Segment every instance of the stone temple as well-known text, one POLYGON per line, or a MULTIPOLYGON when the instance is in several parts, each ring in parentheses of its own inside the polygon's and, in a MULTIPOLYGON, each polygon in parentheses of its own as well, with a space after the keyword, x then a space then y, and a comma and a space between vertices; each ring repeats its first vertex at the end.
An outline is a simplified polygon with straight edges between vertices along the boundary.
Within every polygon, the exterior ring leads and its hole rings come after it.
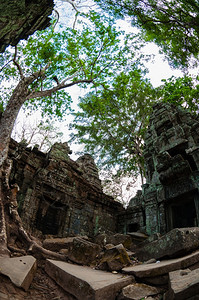
POLYGON ((22 143, 18 143, 12 140, 10 146, 10 151, 9 155, 13 162, 13 166, 10 179, 12 184, 17 183, 20 189, 18 196, 19 211, 25 227, 30 232, 37 235, 41 233, 47 235, 55 235, 61 237, 77 235, 86 235, 92 237, 101 232, 117 232, 117 216, 119 212, 124 210, 121 204, 117 202, 111 197, 103 193, 100 180, 98 175, 98 171, 93 159, 89 154, 85 154, 75 161, 69 158, 70 150, 67 143, 57 143, 53 145, 50 151, 46 154, 40 151, 36 147, 32 149, 27 147, 22 143))
POLYGON ((169 104, 159 103, 154 106, 145 140, 145 146, 144 153, 146 176, 146 184, 143 185, 142 191, 138 191, 137 195, 131 200, 125 213, 122 213, 119 219, 119 227, 126 232, 137 231, 145 232, 150 235, 155 233, 159 233, 163 234, 175 228, 192 227, 199 226, 199 118, 183 109, 169 104))
POLYGON ((56 143, 47 155, 41 152, 35 147, 34 149, 27 148, 22 144, 12 141, 10 145, 10 157, 14 160, 11 176, 11 184, 17 183, 21 189, 18 195, 19 209, 26 228, 33 233, 39 233, 55 235, 62 237, 76 234, 92 236, 102 232, 122 233, 141 232, 149 235, 157 233, 163 234, 175 228, 192 227, 199 227, 199 118, 183 109, 169 104, 158 103, 154 106, 145 140, 144 154, 146 175, 146 182, 130 202, 128 208, 124 209, 121 204, 103 193, 96 166, 92 157, 86 153, 75 162, 69 158, 70 150, 67 144, 56 143))

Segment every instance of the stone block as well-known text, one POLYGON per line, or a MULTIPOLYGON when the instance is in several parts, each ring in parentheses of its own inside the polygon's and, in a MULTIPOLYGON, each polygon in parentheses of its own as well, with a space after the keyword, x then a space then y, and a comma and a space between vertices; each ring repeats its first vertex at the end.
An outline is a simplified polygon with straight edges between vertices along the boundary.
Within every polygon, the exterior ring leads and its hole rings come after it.
POLYGON ((140 249, 136 254, 139 259, 140 260, 145 261, 143 260, 148 260, 152 258, 159 259, 165 257, 175 257, 186 254, 198 248, 199 246, 199 228, 197 227, 191 227, 189 228, 177 228, 172 230, 157 240, 147 244, 140 249))
POLYGON ((80 238, 75 238, 74 237, 73 242, 69 247, 68 258, 72 261, 79 264, 88 265, 92 264, 96 259, 99 254, 101 249, 99 245, 95 244, 80 238))
POLYGON ((79 300, 115 300, 117 295, 122 288, 134 282, 134 276, 123 276, 123 274, 114 274, 102 271, 92 269, 88 267, 75 265, 64 262, 51 260, 47 259, 45 269, 48 275, 52 278, 66 291, 74 296, 79 300))
POLYGON ((114 271, 118 271, 122 269, 124 267, 131 264, 131 262, 127 253, 123 245, 121 244, 118 245, 106 250, 98 266, 99 269, 103 270, 114 271))
POLYGON ((127 286, 123 288, 118 298, 118 300, 139 300, 143 298, 145 299, 149 296, 157 295, 158 293, 158 289, 154 287, 141 283, 134 283, 132 284, 127 286))
POLYGON ((169 273, 170 272, 181 269, 184 269, 195 264, 199 261, 199 251, 195 251, 197 252, 188 255, 181 258, 179 258, 167 260, 162 261, 158 263, 146 264, 142 264, 134 266, 127 267, 122 269, 122 272, 126 274, 131 274, 139 278, 148 277, 154 277, 169 273))
POLYGON ((75 238, 71 237, 68 237, 66 238, 55 238, 45 239, 43 243, 43 247, 49 250, 57 252, 61 250, 62 249, 68 249, 71 244, 73 243, 73 239, 75 238))
POLYGON ((32 256, 20 256, 22 257, 6 258, 0 258, 0 273, 9 277, 12 282, 17 286, 22 288, 27 291, 32 281, 36 271, 37 266, 36 261, 36 259, 32 256))
POLYGON ((165 295, 165 300, 174 300, 172 299, 179 300, 184 300, 194 296, 199 295, 199 269, 196 269, 192 271, 190 269, 187 269, 183 270, 177 270, 169 273, 169 278, 170 288, 169 292, 165 295))

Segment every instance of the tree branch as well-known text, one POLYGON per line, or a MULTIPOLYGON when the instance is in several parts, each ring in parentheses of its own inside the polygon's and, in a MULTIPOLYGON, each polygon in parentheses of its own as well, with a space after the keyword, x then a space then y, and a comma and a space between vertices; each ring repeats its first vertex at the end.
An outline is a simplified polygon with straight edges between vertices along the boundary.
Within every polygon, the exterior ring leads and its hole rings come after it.
POLYGON ((28 100, 34 98, 44 97, 51 96, 52 93, 56 92, 65 88, 67 88, 80 83, 92 83, 93 81, 93 79, 86 79, 82 80, 79 80, 71 82, 72 83, 64 84, 65 80, 61 83, 55 87, 52 88, 48 90, 34 92, 29 94, 27 98, 25 99, 28 100))
POLYGON ((18 62, 16 61, 17 53, 17 44, 15 47, 15 52, 13 60, 14 65, 16 66, 19 72, 21 79, 24 79, 24 77, 22 69, 18 62))
POLYGON ((14 60, 12 59, 8 61, 0 70, 0 72, 10 63, 14 60))

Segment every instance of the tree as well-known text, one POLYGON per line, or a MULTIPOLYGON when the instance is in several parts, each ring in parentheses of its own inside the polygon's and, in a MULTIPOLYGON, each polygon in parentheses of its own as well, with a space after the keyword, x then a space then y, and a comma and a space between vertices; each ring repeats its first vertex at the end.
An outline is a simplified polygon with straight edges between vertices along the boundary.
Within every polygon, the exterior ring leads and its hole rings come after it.
MULTIPOLYGON (((7 224, 9 224, 11 230, 28 244, 32 252, 36 249, 49 254, 49 251, 42 248, 28 234, 23 228, 22 222, 18 214, 16 197, 17 191, 17 186, 9 187, 9 176, 12 165, 12 161, 8 159, 8 151, 10 138, 14 123, 20 110, 23 105, 30 106, 34 109, 41 108, 44 114, 55 115, 61 118, 70 106, 71 99, 65 89, 72 86, 79 85, 85 87, 89 84, 96 89, 110 81, 115 72, 124 68, 127 62, 127 57, 131 59, 129 48, 126 41, 122 46, 120 40, 121 33, 117 31, 113 21, 109 18, 101 18, 92 11, 89 15, 83 15, 79 21, 79 27, 75 29, 68 28, 58 31, 52 26, 46 31, 42 31, 29 38, 28 42, 21 42, 14 50, 8 49, 0 59, 2 67, 0 80, 3 87, 1 91, 0 144, 0 236, 1 244, 0 255, 9 255, 8 246, 7 224), (8 88, 6 81, 10 84, 8 88)), ((60 258, 63 256, 56 254, 60 258)))
POLYGON ((63 137, 63 133, 60 130, 54 123, 51 119, 51 121, 47 120, 31 119, 26 116, 26 118, 16 123, 12 132, 12 138, 17 141, 19 142, 23 142, 26 146, 33 147, 37 145, 38 149, 39 150, 45 152, 49 151, 52 146, 55 142, 61 142, 61 138, 63 137))
POLYGON ((161 80, 163 81, 163 85, 162 85, 156 89, 157 91, 157 95, 159 96, 160 100, 164 102, 168 102, 184 108, 192 113, 198 113, 199 111, 199 105, 198 101, 199 97, 199 79, 197 75, 196 78, 189 76, 180 77, 176 78, 173 76, 167 80, 161 80))
POLYGON ((157 45, 161 47, 164 53, 174 67, 189 67, 193 58, 196 64, 198 62, 199 46, 199 2, 196 0, 162 0, 158 1, 150 0, 118 0, 95 0, 102 8, 117 17, 123 18, 126 16, 130 16, 133 26, 137 26, 141 28, 147 41, 154 41, 157 45))
POLYGON ((117 201, 123 204, 126 208, 133 194, 137 187, 137 178, 133 177, 132 178, 132 174, 125 174, 125 176, 122 174, 118 175, 118 174, 113 172, 115 171, 110 169, 109 170, 101 172, 101 176, 102 180, 101 179, 103 190, 103 192, 111 196, 117 201))
POLYGON ((111 87, 102 89, 98 94, 90 93, 83 98, 81 98, 79 103, 80 111, 74 114, 75 118, 71 128, 77 130, 71 134, 71 140, 76 140, 80 143, 85 143, 85 150, 94 156, 98 161, 98 166, 108 168, 115 167, 119 174, 131 173, 133 176, 140 172, 143 182, 144 173, 143 158, 142 154, 143 148, 143 138, 146 130, 151 109, 155 98, 154 89, 148 80, 143 78, 141 70, 136 68, 128 73, 122 72, 116 77, 111 87))

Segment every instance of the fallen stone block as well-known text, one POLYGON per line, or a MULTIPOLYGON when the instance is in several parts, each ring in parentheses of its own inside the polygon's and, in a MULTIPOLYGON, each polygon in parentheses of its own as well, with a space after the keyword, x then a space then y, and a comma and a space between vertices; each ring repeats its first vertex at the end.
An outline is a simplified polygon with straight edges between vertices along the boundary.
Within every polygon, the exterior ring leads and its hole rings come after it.
POLYGON ((55 280, 63 289, 74 296, 79 300, 115 300, 116 296, 122 288, 134 282, 134 276, 125 276, 122 274, 114 274, 102 271, 92 269, 88 267, 75 265, 64 262, 47 259, 46 263, 45 270, 49 276, 55 280))
POLYGON ((176 228, 172 230, 157 240, 147 244, 140 249, 137 253, 136 251, 136 256, 142 261, 148 260, 152 258, 159 259, 164 257, 168 257, 172 258, 189 253, 190 252, 197 249, 199 246, 199 227, 192 227, 190 228, 176 228))
POLYGON ((186 269, 184 270, 177 270, 169 273, 169 279, 170 287, 169 292, 165 295, 165 300, 184 300, 194 296, 199 295, 199 269, 196 269, 192 271, 190 269, 186 269))
POLYGON ((74 237, 73 242, 69 247, 68 258, 72 261, 79 264, 88 265, 92 264, 96 259, 99 254, 101 249, 99 245, 95 244, 80 238, 75 238, 74 237))
POLYGON ((196 252, 180 258, 165 260, 158 263, 147 264, 143 264, 122 268, 122 272, 126 274, 131 274, 139 278, 148 277, 152 277, 159 276, 163 274, 166 274, 173 271, 181 269, 184 269, 195 264, 199 261, 199 251, 196 251, 196 252))
POLYGON ((20 256, 22 257, 6 258, 0 258, 0 273, 9 277, 12 282, 17 286, 22 288, 26 291, 27 291, 32 281, 35 274, 37 268, 36 259, 32 256, 20 256))
POLYGON ((122 269, 122 268, 131 264, 131 262, 127 253, 123 245, 121 244, 118 245, 106 250, 98 266, 98 269, 103 270, 114 271, 118 271, 122 269))
POLYGON ((68 249, 71 244, 73 243, 74 237, 68 237, 66 238, 53 238, 45 239, 43 242, 43 247, 49 250, 53 251, 58 252, 62 249, 68 249))
POLYGON ((139 300, 143 298, 145 299, 149 296, 157 295, 159 292, 157 288, 141 283, 134 283, 132 284, 127 286, 123 288, 118 298, 118 300, 139 300))

